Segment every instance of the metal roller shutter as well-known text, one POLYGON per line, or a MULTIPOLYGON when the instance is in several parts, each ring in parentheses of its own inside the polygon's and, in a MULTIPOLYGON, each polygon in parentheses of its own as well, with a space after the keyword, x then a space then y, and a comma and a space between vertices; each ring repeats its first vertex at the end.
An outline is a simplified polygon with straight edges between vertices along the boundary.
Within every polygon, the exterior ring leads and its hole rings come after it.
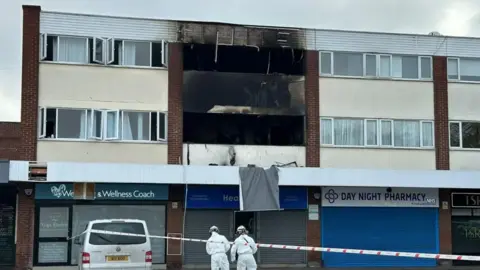
MULTIPOLYGON (((185 229, 184 234, 186 238, 194 238, 207 240, 209 237, 209 228, 214 225, 218 227, 221 234, 225 235, 230 240, 233 233, 233 211, 229 210, 187 210, 185 224, 185 229)), ((183 254, 184 264, 210 265, 210 257, 206 252, 206 248, 205 243, 192 242, 184 241, 184 256, 183 254)))
MULTIPOLYGON (((323 207, 321 216, 322 222, 322 246, 334 248, 366 249, 392 251, 438 253, 438 208, 372 207, 323 207)), ((436 259, 422 259, 365 255, 334 253, 322 253, 325 267, 431 267, 436 266, 436 259)))
MULTIPOLYGON (((256 215, 258 219, 257 224, 258 229, 257 234, 258 239, 255 239, 260 243, 305 246, 306 242, 307 213, 304 211, 281 211, 277 212, 260 212, 256 215)), ((306 264, 306 251, 298 251, 275 249, 259 248, 258 255, 258 260, 260 264, 306 264)))

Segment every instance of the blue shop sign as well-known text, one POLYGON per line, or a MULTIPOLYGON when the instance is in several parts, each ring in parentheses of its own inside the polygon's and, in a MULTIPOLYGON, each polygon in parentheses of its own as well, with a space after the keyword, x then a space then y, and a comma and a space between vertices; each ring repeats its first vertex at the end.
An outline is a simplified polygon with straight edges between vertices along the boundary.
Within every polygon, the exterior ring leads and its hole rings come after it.
MULTIPOLYGON (((154 184, 107 184, 101 183, 99 184, 95 184, 95 200, 168 200, 168 185, 154 184)), ((51 184, 36 184, 35 189, 35 199, 42 200, 74 200, 74 191, 73 193, 74 185, 71 183, 53 183, 51 184)))
MULTIPOLYGON (((188 186, 187 201, 187 208, 194 209, 239 209, 239 186, 201 186, 188 186)), ((307 209, 307 189, 304 187, 279 187, 279 193, 280 207, 284 209, 307 209)))

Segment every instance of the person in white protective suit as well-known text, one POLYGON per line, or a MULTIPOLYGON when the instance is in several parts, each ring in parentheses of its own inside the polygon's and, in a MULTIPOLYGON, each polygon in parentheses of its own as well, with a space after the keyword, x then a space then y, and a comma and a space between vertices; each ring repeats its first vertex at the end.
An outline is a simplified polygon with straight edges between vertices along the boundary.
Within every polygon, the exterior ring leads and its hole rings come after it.
POLYGON ((238 253, 237 270, 246 270, 244 269, 250 270, 257 269, 257 265, 255 259, 253 255, 257 252, 258 249, 254 240, 249 236, 247 231, 244 226, 239 226, 237 229, 237 234, 239 235, 235 240, 232 246, 231 251, 231 259, 232 263, 235 262, 236 253, 237 255, 238 253))
POLYGON ((209 231, 211 235, 206 245, 206 250, 207 254, 211 256, 211 270, 229 270, 229 263, 228 258, 226 254, 230 248, 230 244, 227 238, 219 233, 218 227, 212 226, 209 231))

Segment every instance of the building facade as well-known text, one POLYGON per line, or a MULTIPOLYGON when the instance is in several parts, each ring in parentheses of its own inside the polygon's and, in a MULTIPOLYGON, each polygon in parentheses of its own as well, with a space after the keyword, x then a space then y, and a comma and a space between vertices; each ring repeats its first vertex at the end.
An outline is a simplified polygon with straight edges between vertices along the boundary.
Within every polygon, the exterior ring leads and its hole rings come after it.
MULTIPOLYGON (((475 104, 480 58, 479 39, 305 29, 262 28, 250 26, 96 16, 42 11, 39 6, 24 6, 23 43, 21 154, 10 165, 10 181, 18 185, 16 240, 16 267, 76 266, 76 246, 67 239, 81 231, 85 223, 100 211, 104 217, 133 217, 146 219, 153 234, 203 238, 213 219, 229 238, 235 226, 248 223, 251 232, 260 243, 361 248, 475 254, 476 204, 454 203, 454 196, 465 196, 475 201, 479 165, 474 162, 478 143, 480 111, 475 104), (238 213, 238 166, 280 166, 280 202, 283 212, 238 213)), ((285 255, 282 250, 260 250, 256 258, 261 265, 318 265, 328 267, 363 266, 432 266, 443 262, 397 258, 378 259, 363 255, 304 253, 285 255)), ((174 241, 154 242, 154 264, 172 268, 207 265, 208 259, 199 244, 174 241)))

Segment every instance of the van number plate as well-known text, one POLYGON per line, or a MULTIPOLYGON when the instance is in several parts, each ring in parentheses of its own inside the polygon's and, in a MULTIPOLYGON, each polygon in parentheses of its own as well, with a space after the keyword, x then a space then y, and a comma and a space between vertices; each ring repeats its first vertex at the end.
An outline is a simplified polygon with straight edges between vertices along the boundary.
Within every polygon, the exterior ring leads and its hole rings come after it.
POLYGON ((108 262, 115 262, 124 261, 128 261, 128 256, 107 256, 106 259, 108 262))

